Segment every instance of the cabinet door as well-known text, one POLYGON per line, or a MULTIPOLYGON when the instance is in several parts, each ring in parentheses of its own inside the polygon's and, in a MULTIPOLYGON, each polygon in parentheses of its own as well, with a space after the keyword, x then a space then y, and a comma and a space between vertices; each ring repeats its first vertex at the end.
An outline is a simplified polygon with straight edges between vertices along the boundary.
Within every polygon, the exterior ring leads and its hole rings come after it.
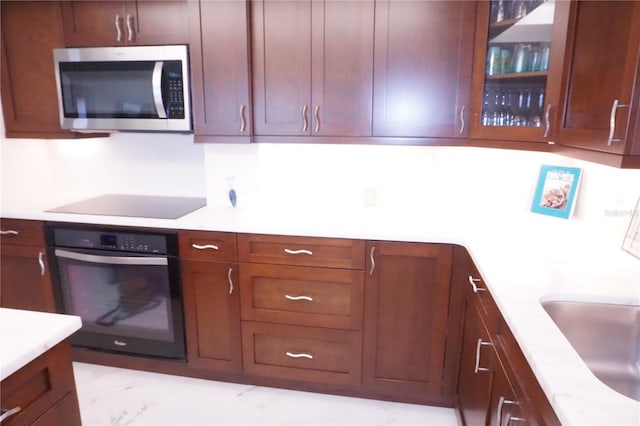
POLYGON ((312 1, 312 87, 313 125, 312 134, 328 136, 371 136, 373 66, 374 2, 370 0, 359 1, 312 1))
POLYGON ((635 134, 635 141, 629 138, 633 125, 632 114, 636 113, 638 98, 633 99, 634 89, 640 80, 639 60, 640 56, 640 3, 635 1, 580 1, 572 3, 569 20, 569 32, 563 82, 564 101, 557 121, 556 143, 618 154, 640 154, 639 135, 635 134), (635 142, 635 151, 631 150, 635 142))
POLYGON ((252 26, 254 105, 254 125, 256 135, 309 135, 311 130, 311 1, 277 1, 261 0, 251 2, 252 10, 252 26))
POLYGON ((565 12, 569 6, 568 1, 546 2, 542 1, 492 0, 479 2, 478 8, 475 41, 471 132, 470 137, 493 141, 497 140, 547 142, 552 136, 552 121, 558 111, 559 89, 566 37, 567 17, 565 12), (539 25, 526 25, 533 21, 544 21, 539 25))
POLYGON ((3 1, 1 17, 2 45, 1 51, 2 61, 1 82, 0 87, 5 127, 7 137, 45 138, 69 138, 72 133, 61 129, 60 124, 55 78, 53 71, 53 60, 52 49, 64 47, 62 28, 60 18, 60 5, 56 2, 43 1, 39 2, 3 1))
POLYGON ((373 136, 419 137, 448 137, 463 136, 467 134, 470 90, 474 25, 476 3, 467 1, 376 1, 373 136))
POLYGON ((135 45, 184 44, 189 42, 189 23, 188 4, 185 0, 161 1, 79 1, 63 2, 64 37, 66 46, 102 46, 135 45))
POLYGON ((190 365, 226 372, 242 372, 240 313, 237 263, 190 261, 181 262, 182 272, 188 357, 190 365))
POLYGON ((127 31, 127 44, 141 45, 188 44, 190 40, 188 0, 158 0, 152 1, 146 0, 144 1, 132 1, 126 2, 125 27, 127 31))
POLYGON ((50 312, 56 312, 50 275, 47 266, 47 261, 44 247, 9 245, 5 243, 0 247, 0 281, 2 285, 2 290, 0 296, 0 307, 50 312))
POLYGON ((472 299, 468 298, 465 307, 463 335, 459 376, 458 387, 458 407, 463 425, 485 425, 490 404, 490 395, 493 377, 491 370, 494 359, 494 352, 488 333, 475 303, 472 299))
MULTIPOLYGON (((249 85, 248 5, 246 1, 201 1, 190 3, 192 28, 192 41, 190 51, 192 74, 195 136, 197 142, 200 136, 246 136, 242 139, 237 139, 238 142, 250 142, 252 127, 249 85)), ((210 141, 203 137, 201 141, 210 141)))
POLYGON ((71 1, 62 3, 64 31, 64 39, 66 47, 95 46, 104 46, 125 45, 128 36, 125 20, 126 16, 124 2, 116 1, 71 1))
POLYGON ((452 257, 452 247, 447 245, 385 242, 367 242, 368 255, 365 288, 363 385, 368 391, 421 403, 441 403, 441 390, 442 386, 452 257))

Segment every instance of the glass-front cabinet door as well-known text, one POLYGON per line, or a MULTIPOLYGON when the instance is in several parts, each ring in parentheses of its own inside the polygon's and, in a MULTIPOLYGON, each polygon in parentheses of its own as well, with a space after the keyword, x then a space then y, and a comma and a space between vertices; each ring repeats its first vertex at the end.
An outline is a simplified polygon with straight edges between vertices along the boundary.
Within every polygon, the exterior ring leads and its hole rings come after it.
POLYGON ((563 5, 556 5, 567 1, 561 0, 493 0, 481 2, 478 13, 473 82, 473 116, 471 131, 471 138, 525 141, 547 141, 551 133, 552 114, 556 112, 559 95, 559 87, 567 24, 563 5))

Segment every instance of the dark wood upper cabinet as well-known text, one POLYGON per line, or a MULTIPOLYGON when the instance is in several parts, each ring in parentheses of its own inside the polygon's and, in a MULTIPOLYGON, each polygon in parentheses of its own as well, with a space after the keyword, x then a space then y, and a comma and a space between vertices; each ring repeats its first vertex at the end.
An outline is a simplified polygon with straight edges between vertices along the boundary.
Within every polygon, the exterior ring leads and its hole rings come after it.
POLYGON ((194 130, 195 142, 249 142, 252 131, 252 107, 250 98, 248 3, 244 1, 211 1, 203 0, 190 2, 191 39, 190 56, 192 79, 194 130))
POLYGON ((640 155, 640 133, 638 127, 638 105, 640 98, 640 3, 635 1, 579 1, 571 3, 568 13, 569 28, 562 84, 562 102, 553 136, 556 143, 602 152, 627 155, 640 155))
POLYGON ((0 90, 2 101, 6 136, 10 138, 71 138, 78 135, 61 129, 59 116, 52 49, 64 47, 63 35, 60 14, 60 6, 57 2, 43 1, 26 2, 22 1, 2 1, 0 5, 1 17, 2 45, 1 51, 2 61, 0 90))
POLYGON ((302 135, 333 136, 371 136, 374 1, 252 1, 254 115, 255 135, 297 136, 302 135))
POLYGON ((66 1, 62 3, 62 13, 64 25, 64 39, 66 47, 139 45, 185 44, 189 43, 189 23, 188 2, 184 0, 156 1, 66 1))
POLYGON ((375 20, 375 66, 373 136, 408 137, 466 137, 469 128, 468 121, 476 3, 471 1, 381 1, 376 1, 375 20))
POLYGON ((451 404, 443 394, 444 369, 446 348, 448 308, 453 248, 449 245, 368 241, 367 246, 363 348, 363 388, 371 392, 412 402, 441 405, 451 404))
POLYGON ((538 142, 548 142, 553 130, 553 121, 558 109, 560 93, 560 82, 567 29, 567 21, 564 11, 569 2, 545 2, 541 0, 522 2, 514 0, 479 1, 475 39, 471 129, 470 136, 476 139, 538 142), (548 16, 553 18, 551 22, 533 26, 534 30, 523 31, 523 24, 530 19, 540 20, 539 16, 548 16))

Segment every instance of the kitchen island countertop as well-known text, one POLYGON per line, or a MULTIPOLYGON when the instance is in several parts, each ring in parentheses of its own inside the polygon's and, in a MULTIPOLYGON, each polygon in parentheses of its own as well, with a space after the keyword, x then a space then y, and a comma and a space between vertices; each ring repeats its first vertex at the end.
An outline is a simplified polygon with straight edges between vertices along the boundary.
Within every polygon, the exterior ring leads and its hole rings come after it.
POLYGON ((3 380, 68 337, 81 327, 81 319, 77 316, 56 314, 14 309, 0 308, 0 367, 0 380, 3 380))

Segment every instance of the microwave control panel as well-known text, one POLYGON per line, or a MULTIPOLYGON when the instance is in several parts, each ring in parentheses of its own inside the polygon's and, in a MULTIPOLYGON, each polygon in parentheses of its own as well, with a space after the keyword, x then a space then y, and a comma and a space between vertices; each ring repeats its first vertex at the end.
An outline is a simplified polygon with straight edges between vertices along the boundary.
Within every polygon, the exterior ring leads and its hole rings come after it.
POLYGON ((163 95, 166 103, 165 108, 168 118, 181 119, 185 117, 185 100, 182 70, 180 61, 167 61, 165 63, 163 79, 164 85, 163 95))

